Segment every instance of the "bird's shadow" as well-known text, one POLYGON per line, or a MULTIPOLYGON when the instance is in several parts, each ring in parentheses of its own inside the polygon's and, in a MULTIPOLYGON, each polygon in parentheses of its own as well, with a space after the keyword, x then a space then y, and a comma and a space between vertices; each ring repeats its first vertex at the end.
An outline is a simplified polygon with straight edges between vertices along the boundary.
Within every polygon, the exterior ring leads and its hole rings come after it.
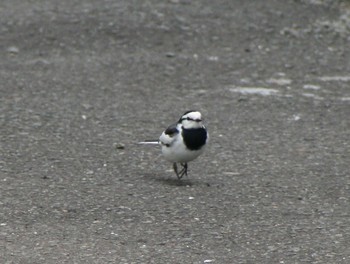
POLYGON ((180 179, 172 177, 166 177, 162 176, 164 177, 158 177, 154 178, 155 181, 160 182, 167 185, 174 186, 182 186, 186 187, 189 186, 193 186, 194 182, 192 180, 188 179, 183 179, 185 178, 180 179))
POLYGON ((211 185, 208 183, 206 183, 202 181, 193 179, 189 179, 188 176, 184 176, 183 178, 179 179, 176 177, 167 176, 161 175, 163 176, 159 176, 152 174, 144 174, 144 178, 145 178, 152 181, 159 182, 162 184, 171 186, 186 187, 191 187, 195 185, 204 185, 209 187, 211 185))

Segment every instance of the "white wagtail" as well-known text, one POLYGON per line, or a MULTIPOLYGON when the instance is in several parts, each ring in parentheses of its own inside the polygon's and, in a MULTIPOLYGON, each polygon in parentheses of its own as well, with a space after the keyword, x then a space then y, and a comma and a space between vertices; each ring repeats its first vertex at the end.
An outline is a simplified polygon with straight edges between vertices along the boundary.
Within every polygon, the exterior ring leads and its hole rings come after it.
POLYGON ((140 142, 140 144, 160 144, 162 149, 162 153, 165 159, 173 163, 173 168, 178 178, 181 179, 185 175, 187 175, 188 164, 187 163, 195 159, 203 153, 206 144, 209 136, 205 127, 202 123, 202 117, 200 111, 188 111, 183 114, 177 123, 171 125, 163 132, 158 140, 140 142), (181 163, 182 169, 178 171, 177 163, 181 163))

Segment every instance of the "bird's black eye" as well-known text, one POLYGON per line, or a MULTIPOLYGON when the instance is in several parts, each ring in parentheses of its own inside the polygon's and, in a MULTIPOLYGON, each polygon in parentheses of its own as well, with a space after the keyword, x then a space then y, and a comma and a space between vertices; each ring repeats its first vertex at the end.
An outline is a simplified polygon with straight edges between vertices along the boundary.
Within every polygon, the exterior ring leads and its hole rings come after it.
POLYGON ((199 119, 194 119, 190 117, 185 117, 181 118, 179 122, 181 122, 185 120, 190 121, 196 122, 200 122, 203 120, 199 119))

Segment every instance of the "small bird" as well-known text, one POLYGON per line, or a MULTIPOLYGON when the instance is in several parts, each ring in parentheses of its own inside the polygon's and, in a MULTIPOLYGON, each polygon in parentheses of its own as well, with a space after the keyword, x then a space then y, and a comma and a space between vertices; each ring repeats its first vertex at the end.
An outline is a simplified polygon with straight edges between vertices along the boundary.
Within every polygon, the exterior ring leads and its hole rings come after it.
POLYGON ((179 180, 185 175, 187 175, 188 166, 188 162, 192 161, 202 154, 209 137, 206 127, 202 123, 202 114, 198 111, 192 110, 184 113, 178 121, 178 122, 169 126, 160 136, 159 140, 138 142, 141 144, 161 144, 162 153, 165 159, 173 163, 173 168, 179 180), (178 171, 178 162, 182 168, 178 171))

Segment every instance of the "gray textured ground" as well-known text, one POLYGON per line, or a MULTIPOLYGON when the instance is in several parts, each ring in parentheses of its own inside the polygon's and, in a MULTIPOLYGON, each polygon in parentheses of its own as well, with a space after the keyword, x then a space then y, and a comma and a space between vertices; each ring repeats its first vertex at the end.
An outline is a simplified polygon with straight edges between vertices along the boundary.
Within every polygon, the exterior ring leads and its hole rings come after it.
POLYGON ((0 133, 1 137, 0 184, 0 249, 1 263, 297 263, 350 263, 350 142, 350 5, 348 1, 234 0, 221 1, 153 0, 145 1, 79 0, 45 1, 2 0, 0 4, 0 133), (165 127, 176 120, 186 110, 195 108, 202 111, 212 139, 205 154, 190 165, 189 177, 179 182, 171 171, 171 165, 162 160, 159 150, 153 146, 137 146, 136 141, 157 138, 165 127))

